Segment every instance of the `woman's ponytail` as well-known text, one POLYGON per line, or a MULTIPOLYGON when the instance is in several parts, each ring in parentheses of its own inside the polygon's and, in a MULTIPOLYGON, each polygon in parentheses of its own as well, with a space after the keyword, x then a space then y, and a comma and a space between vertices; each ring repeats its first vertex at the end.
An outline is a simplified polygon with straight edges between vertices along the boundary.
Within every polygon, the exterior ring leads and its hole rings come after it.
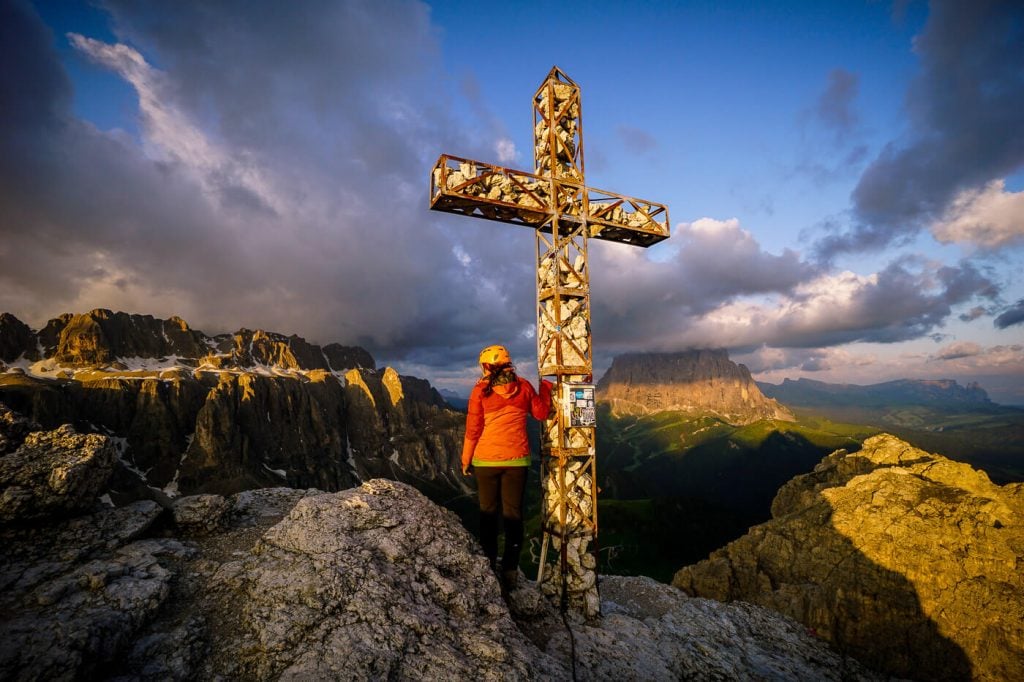
POLYGON ((485 378, 487 384, 482 391, 484 396, 490 396, 493 392, 494 385, 501 385, 513 382, 517 379, 514 367, 511 363, 503 363, 499 365, 486 365, 485 368, 489 371, 485 378))

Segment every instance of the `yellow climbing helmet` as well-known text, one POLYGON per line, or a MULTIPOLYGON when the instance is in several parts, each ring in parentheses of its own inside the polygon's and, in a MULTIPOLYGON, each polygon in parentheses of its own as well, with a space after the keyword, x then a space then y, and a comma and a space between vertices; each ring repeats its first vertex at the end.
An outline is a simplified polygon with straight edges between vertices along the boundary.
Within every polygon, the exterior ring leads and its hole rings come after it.
POLYGON ((480 352, 479 359, 479 364, 483 367, 487 365, 492 365, 511 364, 511 358, 509 352, 504 346, 498 345, 493 345, 485 348, 480 352))

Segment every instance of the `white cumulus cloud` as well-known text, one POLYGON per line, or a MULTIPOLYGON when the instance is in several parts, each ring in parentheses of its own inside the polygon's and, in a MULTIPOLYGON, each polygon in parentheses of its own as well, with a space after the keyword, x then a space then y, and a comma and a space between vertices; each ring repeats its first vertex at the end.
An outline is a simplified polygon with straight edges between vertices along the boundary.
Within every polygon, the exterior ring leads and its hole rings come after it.
POLYGON ((1024 241, 1024 192, 1006 192, 1004 179, 991 182, 979 189, 965 190, 957 196, 940 220, 932 225, 932 233, 941 243, 969 243, 988 248, 1000 247, 1019 241, 1024 241))

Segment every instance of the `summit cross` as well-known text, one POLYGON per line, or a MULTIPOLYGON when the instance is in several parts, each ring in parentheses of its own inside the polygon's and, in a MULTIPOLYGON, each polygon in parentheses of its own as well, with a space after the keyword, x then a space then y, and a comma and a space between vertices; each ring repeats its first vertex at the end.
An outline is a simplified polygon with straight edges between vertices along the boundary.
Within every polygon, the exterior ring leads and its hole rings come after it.
POLYGON ((525 172, 442 154, 431 172, 430 209, 529 227, 536 231, 537 357, 539 377, 554 380, 555 409, 541 431, 542 535, 538 581, 543 591, 590 618, 601 613, 597 583, 597 513, 596 428, 593 377, 588 239, 600 239, 647 247, 670 237, 667 206, 585 186, 580 89, 563 71, 554 66, 533 97, 534 133, 534 171, 525 172), (548 566, 549 545, 558 559, 548 566))

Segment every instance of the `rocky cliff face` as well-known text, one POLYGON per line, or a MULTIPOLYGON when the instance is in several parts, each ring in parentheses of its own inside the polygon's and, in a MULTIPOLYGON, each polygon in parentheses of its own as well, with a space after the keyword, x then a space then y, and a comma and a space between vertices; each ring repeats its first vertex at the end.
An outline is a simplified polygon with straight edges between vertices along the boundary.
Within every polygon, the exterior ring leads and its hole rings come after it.
POLYGON ((618 355, 598 384, 598 398, 611 405, 613 414, 643 414, 664 411, 674 411, 714 415, 731 424, 745 424, 764 419, 793 420, 792 415, 774 400, 765 397, 752 379, 748 369, 729 360, 726 350, 695 350, 677 353, 650 353, 618 355))
MULTIPOLYGON (((69 509, 83 509, 92 494, 79 487, 63 489, 67 501, 31 523, 0 522, 0 676, 4 679, 190 680, 195 679, 567 679, 574 675, 591 680, 719 679, 864 680, 880 679, 853 660, 839 656, 795 622, 757 606, 690 599, 676 589, 641 578, 608 578, 603 581, 603 618, 587 624, 571 620, 572 640, 560 615, 526 580, 503 602, 496 579, 476 543, 453 516, 404 483, 376 479, 339 493, 279 488, 181 498, 169 510, 147 500, 69 517, 69 509)), ((56 468, 69 461, 70 453, 57 446, 48 458, 56 468)), ((47 442, 52 436, 37 434, 33 442, 47 442)))
POLYGON ((66 315, 51 321, 36 334, 11 315, 0 316, 0 400, 49 429, 65 423, 114 437, 119 463, 114 473, 111 493, 118 502, 143 497, 213 492, 227 494, 246 489, 280 485, 339 490, 375 475, 409 481, 430 493, 456 495, 469 490, 457 470, 464 418, 446 407, 441 397, 425 380, 400 376, 392 369, 377 370, 372 356, 363 349, 332 344, 322 348, 297 337, 244 329, 232 335, 208 337, 177 317, 169 320, 98 310, 82 315, 66 315))
POLYGON ((840 450, 824 459, 812 473, 797 477, 779 491, 772 508, 773 519, 695 565, 679 570, 673 582, 687 593, 720 600, 740 600, 759 604, 793 617, 849 653, 897 676, 919 679, 1024 679, 1024 484, 993 485, 983 472, 917 449, 887 434, 866 440, 863 449, 851 455, 840 450))

